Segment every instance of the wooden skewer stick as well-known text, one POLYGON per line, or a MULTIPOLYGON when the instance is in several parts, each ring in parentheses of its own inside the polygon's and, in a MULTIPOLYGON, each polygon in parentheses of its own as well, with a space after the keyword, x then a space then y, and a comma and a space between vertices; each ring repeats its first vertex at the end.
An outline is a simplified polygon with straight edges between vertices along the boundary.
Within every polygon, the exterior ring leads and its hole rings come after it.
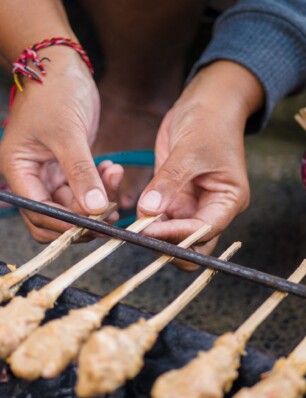
MULTIPOLYGON (((0 302, 8 299, 14 296, 23 282, 24 282, 37 273, 53 261, 72 243, 85 234, 88 230, 81 227, 74 226, 61 235, 59 238, 54 241, 46 248, 36 256, 11 273, 0 278, 0 289, 2 290, 2 294, 0 294, 0 302)), ((95 220, 105 220, 116 208, 116 203, 111 203, 105 213, 97 216, 91 216, 89 217, 95 220)))
MULTIPOLYGON (((117 288, 104 298, 101 299, 100 302, 104 309, 107 308, 111 308, 119 302, 123 298, 130 293, 135 289, 141 284, 148 279, 153 275, 166 264, 172 261, 175 258, 165 255, 163 255, 160 257, 151 264, 141 271, 135 275, 126 282, 117 288)), ((212 227, 209 225, 205 225, 184 240, 178 244, 179 247, 188 248, 202 237, 211 230, 212 227)))
MULTIPOLYGON (((287 295, 280 292, 276 292, 265 301, 241 326, 235 333, 227 333, 218 338, 211 349, 206 352, 199 352, 197 357, 191 361, 181 369, 168 372, 161 376, 156 382, 152 391, 153 398, 166 398, 174 396, 177 389, 180 390, 180 397, 221 397, 230 390, 234 381, 238 376, 238 369, 240 365, 240 359, 243 354, 246 343, 249 338, 258 326, 287 295), (191 379, 194 383, 187 383, 191 379)), ((291 275, 290 280, 298 282, 305 276, 306 270, 306 261, 304 261, 296 271, 291 275)), ((247 394, 244 398, 250 398, 247 394)))
MULTIPOLYGON (((109 326, 101 329, 100 331, 94 332, 82 348, 79 357, 78 379, 76 386, 76 392, 79 397, 89 397, 111 392, 123 385, 126 380, 134 378, 139 372, 144 364, 143 358, 146 352, 152 348, 158 337, 159 332, 204 288, 215 273, 214 271, 206 270, 175 300, 159 314, 147 321, 141 319, 137 322, 124 329, 121 329, 109 326)), ((240 247, 240 243, 235 243, 222 257, 224 260, 234 253, 240 247)))
POLYGON ((306 108, 303 108, 299 110, 299 113, 298 113, 294 116, 295 120, 299 123, 304 130, 306 130, 306 108))
MULTIPOLYGON (((53 307, 56 300, 65 288, 66 288, 85 272, 91 268, 98 262, 106 257, 126 242, 116 239, 111 239, 95 251, 69 269, 61 275, 39 290, 32 291, 25 297, 17 296, 10 301, 5 307, 0 307, 0 358, 7 358, 33 330, 37 328, 44 317, 47 310, 53 307)), ((159 217, 157 216, 151 216, 149 217, 143 217, 128 227, 131 231, 139 232, 159 217)))
MULTIPOLYGON (((259 325, 266 319, 281 302, 283 300, 287 297, 288 293, 279 292, 275 292, 235 331, 236 335, 246 342, 254 332, 259 325)), ((306 259, 301 264, 296 270, 288 279, 289 281, 298 283, 303 279, 306 273, 306 259)))
MULTIPOLYGON (((173 257, 163 255, 131 278, 108 295, 92 305, 77 310, 73 310, 67 315, 61 318, 47 323, 33 332, 17 349, 10 358, 11 369, 16 376, 29 380, 33 380, 39 377, 52 378, 58 376, 68 365, 76 360, 81 347, 89 337, 92 331, 98 328, 101 324, 101 322, 111 309, 122 299, 173 259, 173 257), (27 362, 30 355, 31 361, 27 362)), ((182 247, 189 247, 211 230, 211 226, 205 225, 201 228, 192 234, 179 244, 182 247)))
POLYGON ((306 337, 303 338, 303 339, 290 354, 287 359, 290 363, 292 363, 301 376, 305 376, 306 374, 306 337))
MULTIPOLYGON (((162 330, 168 323, 176 317, 178 313, 184 309, 209 283, 214 276, 216 275, 217 271, 207 269, 180 295, 169 305, 163 310, 148 321, 152 325, 158 330, 162 330)), ((235 242, 218 258, 221 260, 226 261, 234 255, 241 246, 241 242, 235 242)))
MULTIPOLYGON (((112 253, 126 242, 118 239, 111 239, 106 243, 82 260, 77 263, 41 289, 40 291, 49 295, 55 300, 60 296, 63 291, 82 275, 100 261, 105 258, 112 253)), ((143 217, 135 222, 126 229, 137 233, 144 229, 153 222, 161 216, 147 216, 143 217)))

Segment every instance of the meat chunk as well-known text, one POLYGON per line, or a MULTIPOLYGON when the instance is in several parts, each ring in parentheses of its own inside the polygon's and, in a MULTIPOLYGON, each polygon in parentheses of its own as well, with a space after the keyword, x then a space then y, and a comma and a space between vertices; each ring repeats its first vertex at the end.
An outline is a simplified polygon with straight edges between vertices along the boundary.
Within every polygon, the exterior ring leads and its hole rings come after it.
POLYGON ((258 383, 254 386, 250 388, 245 388, 238 392, 234 397, 237 398, 303 398, 306 391, 306 380, 301 376, 296 367, 287 360, 281 359, 275 365, 270 373, 258 383))
POLYGON ((22 297, 16 297, 4 307, 0 308, 0 358, 5 358, 13 352, 19 345, 40 323, 44 317, 45 311, 53 306, 53 300, 46 294, 36 291, 32 291, 26 298, 22 297))
POLYGON ((153 387, 152 394, 152 398, 223 398, 224 392, 228 392, 231 389, 233 381, 239 376, 237 370, 240 365, 240 358, 244 351, 244 344, 241 343, 235 334, 231 333, 227 333, 216 340, 212 349, 207 352, 200 352, 196 358, 180 369, 168 372, 158 378, 153 387))
POLYGON ((102 314, 101 310, 97 311, 95 306, 91 306, 86 308, 71 311, 68 315, 47 323, 33 332, 18 348, 12 355, 10 359, 10 365, 13 372, 16 376, 29 380, 33 380, 39 377, 50 378, 58 376, 68 365, 76 360, 81 345, 87 340, 90 335, 91 331, 100 326, 102 314))
POLYGON ((76 389, 78 397, 89 397, 113 391, 122 385, 127 379, 131 379, 137 375, 143 366, 143 354, 153 346, 156 340, 158 332, 145 320, 141 320, 125 329, 120 329, 113 327, 105 327, 101 331, 95 332, 84 346, 81 351, 79 359, 78 378, 76 389))

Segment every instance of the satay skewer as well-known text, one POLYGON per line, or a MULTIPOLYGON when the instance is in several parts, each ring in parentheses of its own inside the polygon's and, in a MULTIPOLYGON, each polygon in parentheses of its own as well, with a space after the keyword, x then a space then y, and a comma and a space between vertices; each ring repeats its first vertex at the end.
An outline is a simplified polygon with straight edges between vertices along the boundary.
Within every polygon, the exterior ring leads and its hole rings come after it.
MULTIPOLYGON (((82 345, 89 337, 92 331, 96 329, 100 326, 103 319, 116 304, 173 259, 173 257, 163 255, 96 303, 87 307, 70 311, 68 315, 45 324, 34 331, 17 349, 12 355, 9 360, 11 369, 16 376, 29 380, 33 380, 39 377, 52 378, 58 376, 70 363, 75 362, 80 349, 82 345)), ((205 225, 188 237, 179 244, 180 247, 188 248, 196 242, 211 230, 211 226, 205 225)))
POLYGON ((306 391, 306 381, 304 377, 306 374, 306 336, 304 338, 287 358, 282 358, 277 361, 270 372, 263 375, 261 381, 249 388, 244 388, 235 394, 233 398, 269 398, 273 397, 282 398, 303 398, 306 391))
MULTIPOLYGON (((65 232, 57 239, 50 244, 41 252, 33 258, 12 272, 1 277, 0 278, 0 303, 8 300, 14 296, 22 284, 32 276, 36 274, 53 261, 68 247, 88 231, 87 229, 75 226, 65 232)), ((116 203, 111 203, 105 213, 97 216, 91 216, 90 218, 101 221, 105 219, 116 209, 116 203)))
MULTIPOLYGON (((206 287, 216 272, 208 269, 203 272, 190 286, 167 307, 163 311, 152 318, 148 321, 141 319, 127 328, 121 329, 109 326, 104 328, 100 331, 94 332, 82 348, 79 357, 78 379, 76 389, 77 395, 81 397, 90 397, 113 391, 122 385, 125 381, 134 377, 138 374, 144 364, 143 357, 146 352, 150 350, 156 341, 159 333, 164 326, 168 323, 201 291, 206 287)), ((229 259, 241 246, 240 242, 234 244, 224 253, 219 258, 225 261, 229 259)))
MULTIPOLYGON (((240 359, 244 352, 246 344, 249 339, 256 329, 273 311, 282 301, 288 294, 275 291, 234 333, 230 332, 223 335, 217 339, 213 347, 208 352, 200 352, 198 356, 181 369, 170 371, 160 376, 155 383, 152 390, 152 398, 220 398, 231 389, 233 382, 238 376, 238 369, 240 366, 240 359)), ((289 280, 295 282, 300 282, 306 274, 306 260, 304 260, 294 273, 290 276, 289 280)))
MULTIPOLYGON (((99 248, 70 268, 58 277, 40 289, 32 291, 25 297, 18 296, 14 298, 4 307, 0 308, 0 358, 5 358, 10 355, 31 332, 38 327, 48 309, 52 308, 57 299, 65 289, 83 274, 90 269, 100 261, 108 256, 125 243, 125 241, 115 239, 111 239, 99 248)), ((147 216, 138 220, 127 228, 129 231, 140 232, 160 216, 147 216)))
POLYGON ((306 129, 306 108, 301 108, 298 113, 294 116, 295 119, 305 131, 306 129))

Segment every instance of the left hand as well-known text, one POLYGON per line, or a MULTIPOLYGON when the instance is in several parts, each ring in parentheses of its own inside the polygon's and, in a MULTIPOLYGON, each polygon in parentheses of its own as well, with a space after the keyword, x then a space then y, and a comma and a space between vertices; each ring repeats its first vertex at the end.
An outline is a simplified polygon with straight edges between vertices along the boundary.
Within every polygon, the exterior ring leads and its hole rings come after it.
MULTIPOLYGON (((138 208, 140 214, 151 214, 164 213, 164 219, 156 222, 146 229, 145 233, 153 237, 178 243, 206 223, 212 225, 212 231, 203 238, 200 243, 194 246, 195 250, 204 254, 210 254, 216 245, 222 231, 228 226, 235 216, 247 208, 249 201, 249 187, 244 154, 244 131, 246 122, 249 116, 263 104, 263 91, 255 76, 243 67, 230 61, 219 61, 201 70, 192 81, 174 106, 165 117, 158 133, 156 145, 156 157, 155 176, 146 188, 139 201, 138 208)), ((195 269, 194 265, 179 262, 186 270, 195 269)))

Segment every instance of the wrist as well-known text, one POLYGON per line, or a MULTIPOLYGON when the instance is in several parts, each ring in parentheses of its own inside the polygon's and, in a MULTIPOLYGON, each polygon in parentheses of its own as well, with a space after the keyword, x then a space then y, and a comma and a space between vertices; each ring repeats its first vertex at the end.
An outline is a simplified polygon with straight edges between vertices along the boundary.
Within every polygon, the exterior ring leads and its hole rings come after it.
POLYGON ((195 76, 187 87, 183 95, 196 98, 205 108, 212 109, 222 109, 222 114, 226 117, 231 115, 242 118, 246 121, 250 116, 261 108, 264 104, 264 90, 260 82, 254 74, 244 67, 234 62, 225 60, 221 60, 213 63, 201 69, 195 76))
POLYGON ((93 71, 90 61, 87 55, 79 44, 70 40, 70 39, 57 38, 45 40, 32 46, 30 50, 26 49, 13 65, 13 72, 16 77, 16 83, 18 88, 22 89, 18 82, 19 78, 24 77, 23 84, 32 85, 29 81, 35 84, 47 82, 54 76, 58 79, 63 78, 76 78, 80 76, 86 77, 86 74, 90 75, 93 71))

